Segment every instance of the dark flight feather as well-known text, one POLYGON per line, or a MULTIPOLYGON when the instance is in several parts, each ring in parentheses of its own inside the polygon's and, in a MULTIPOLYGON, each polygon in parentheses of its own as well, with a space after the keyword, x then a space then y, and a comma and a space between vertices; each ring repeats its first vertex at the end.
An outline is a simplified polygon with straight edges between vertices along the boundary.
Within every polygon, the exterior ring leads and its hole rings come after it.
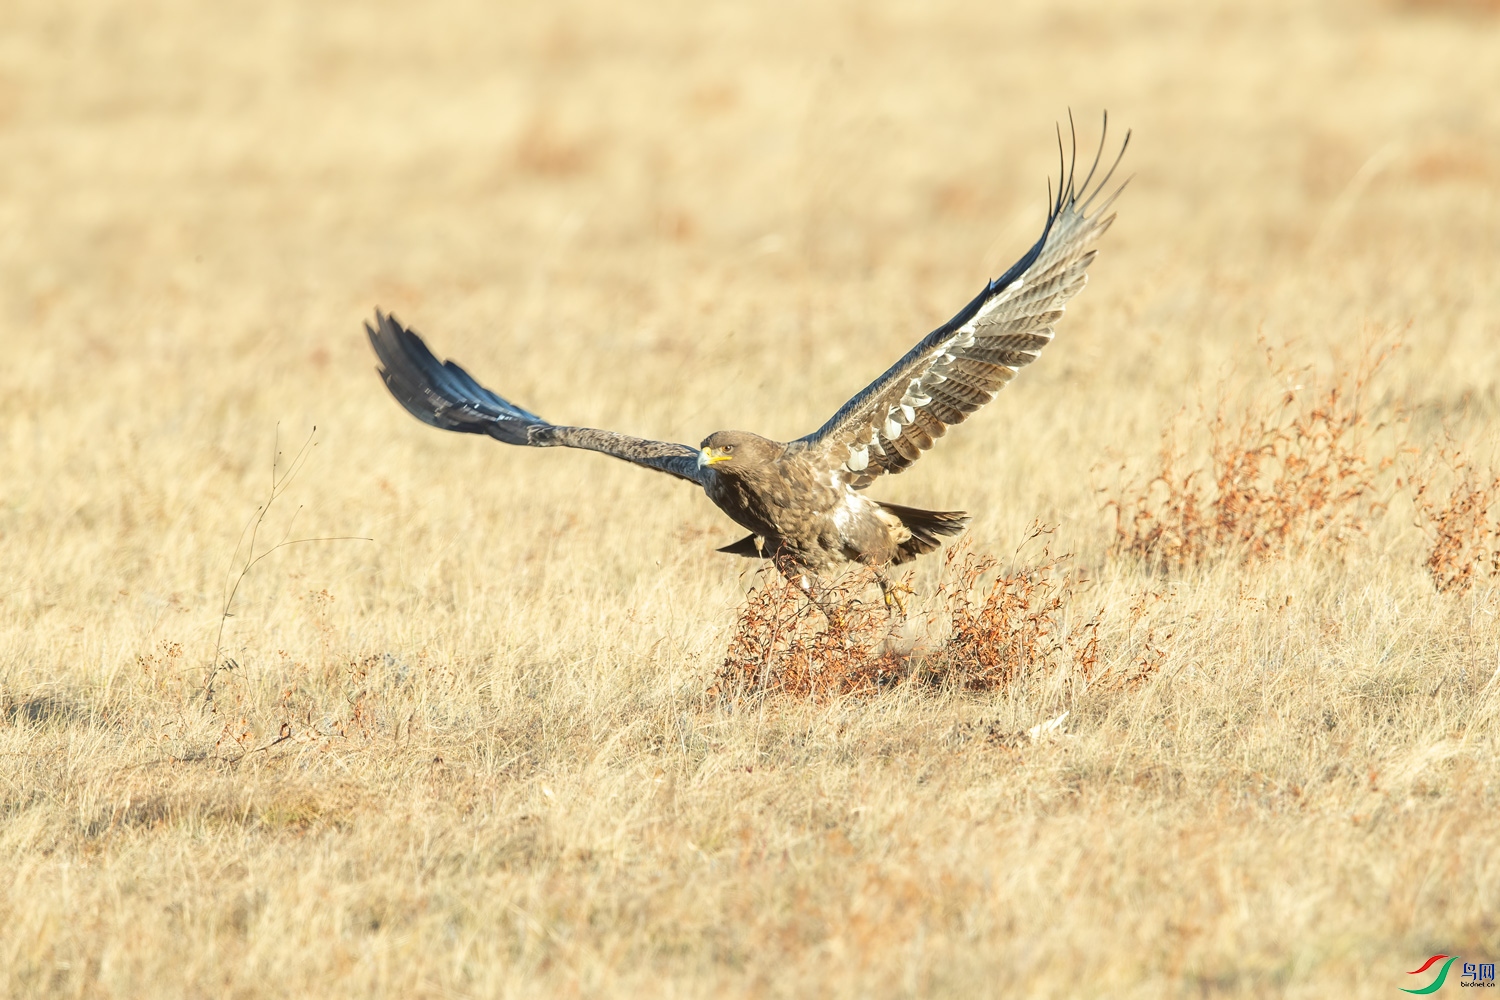
POLYGON ((555 425, 515 405, 482 386, 454 361, 439 362, 418 334, 402 326, 395 317, 376 310, 376 326, 364 325, 371 343, 381 363, 380 374, 393 396, 415 417, 437 428, 470 433, 483 433, 509 444, 538 447, 559 446, 595 451, 702 485, 702 471, 697 465, 698 450, 687 445, 644 439, 606 430, 555 425))

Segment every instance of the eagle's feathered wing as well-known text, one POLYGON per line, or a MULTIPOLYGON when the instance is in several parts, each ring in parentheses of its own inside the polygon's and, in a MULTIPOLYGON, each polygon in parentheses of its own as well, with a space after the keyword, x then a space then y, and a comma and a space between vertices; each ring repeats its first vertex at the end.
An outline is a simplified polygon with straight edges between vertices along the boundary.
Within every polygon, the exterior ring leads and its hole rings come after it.
POLYGON ((364 326, 381 365, 379 372, 392 395, 416 418, 439 429, 488 435, 506 443, 533 447, 562 446, 596 451, 702 485, 703 472, 698 463, 698 449, 682 444, 645 439, 605 430, 555 425, 519 407, 482 386, 454 361, 439 362, 416 332, 406 329, 392 316, 376 310, 376 324, 364 326))
POLYGON ((1092 243, 1107 230, 1114 218, 1108 211, 1124 184, 1100 199, 1129 143, 1128 131, 1117 157, 1097 183, 1093 183, 1104 147, 1105 134, 1088 175, 1076 183, 1074 167, 1064 162, 1042 235, 1020 260, 987 287, 947 323, 927 336, 886 372, 849 401, 820 429, 799 441, 853 488, 862 489, 883 473, 898 474, 918 459, 948 429, 985 404, 1053 339, 1053 327, 1067 303, 1087 282, 1086 272, 1095 255, 1092 243))

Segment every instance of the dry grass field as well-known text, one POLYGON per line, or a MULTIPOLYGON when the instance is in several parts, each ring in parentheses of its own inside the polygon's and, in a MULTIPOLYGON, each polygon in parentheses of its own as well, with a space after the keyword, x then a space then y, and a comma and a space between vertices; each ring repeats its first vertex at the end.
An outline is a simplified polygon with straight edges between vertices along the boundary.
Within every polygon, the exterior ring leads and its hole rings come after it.
POLYGON ((970 996, 1397 996, 1429 954, 1500 959, 1500 305, 1500 7, 1482 0, 764 4, 6 0, 0 55, 0 995, 21 997, 970 996), (591 454, 517 449, 420 426, 381 387, 359 326, 381 305, 500 391, 548 418, 691 442, 726 426, 787 438, 807 432, 1024 250, 1040 229, 1058 122, 1072 108, 1091 148, 1102 108, 1134 132, 1118 219, 1052 347, 992 404, 876 497, 977 515, 960 546, 916 564, 912 615, 893 644, 882 611, 835 644, 752 563, 712 551, 742 535, 695 489, 591 454), (310 436, 303 463, 265 514, 254 555, 284 539, 359 536, 281 547, 244 573, 244 528, 310 436))

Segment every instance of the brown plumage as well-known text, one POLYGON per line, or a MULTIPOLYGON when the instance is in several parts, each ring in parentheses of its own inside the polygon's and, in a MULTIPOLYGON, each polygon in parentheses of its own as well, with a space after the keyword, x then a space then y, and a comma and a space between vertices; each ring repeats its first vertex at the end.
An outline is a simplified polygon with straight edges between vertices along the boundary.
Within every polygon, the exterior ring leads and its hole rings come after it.
MULTIPOLYGON (((380 373, 391 393, 417 418, 438 428, 488 435, 513 445, 573 447, 597 451, 699 484, 713 503, 751 534, 719 551, 774 560, 779 569, 815 597, 818 577, 851 562, 873 567, 886 587, 883 569, 939 547, 942 537, 959 533, 970 519, 965 513, 924 511, 871 500, 861 492, 880 475, 903 472, 949 428, 986 403, 1048 344, 1067 301, 1082 288, 1095 253, 1092 244, 1114 220, 1107 212, 1123 185, 1101 198, 1115 167, 1094 184, 1099 154, 1087 176, 1077 184, 1072 166, 1065 164, 1041 237, 1021 259, 844 406, 816 432, 787 443, 740 431, 716 431, 697 448, 594 429, 554 425, 484 388, 452 361, 439 362, 418 335, 380 311, 366 330, 381 363, 380 373)), ((1115 162, 1124 154, 1128 133, 1115 162)))

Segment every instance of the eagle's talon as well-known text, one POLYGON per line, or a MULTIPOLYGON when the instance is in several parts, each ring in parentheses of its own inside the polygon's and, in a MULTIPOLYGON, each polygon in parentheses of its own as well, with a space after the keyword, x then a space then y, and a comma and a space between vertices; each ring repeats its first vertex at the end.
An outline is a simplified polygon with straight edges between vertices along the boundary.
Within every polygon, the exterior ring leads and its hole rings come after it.
POLYGON ((883 578, 880 582, 885 604, 888 610, 894 605, 899 608, 901 614, 904 618, 908 613, 907 604, 903 595, 914 595, 915 591, 907 584, 900 582, 894 582, 883 578))

